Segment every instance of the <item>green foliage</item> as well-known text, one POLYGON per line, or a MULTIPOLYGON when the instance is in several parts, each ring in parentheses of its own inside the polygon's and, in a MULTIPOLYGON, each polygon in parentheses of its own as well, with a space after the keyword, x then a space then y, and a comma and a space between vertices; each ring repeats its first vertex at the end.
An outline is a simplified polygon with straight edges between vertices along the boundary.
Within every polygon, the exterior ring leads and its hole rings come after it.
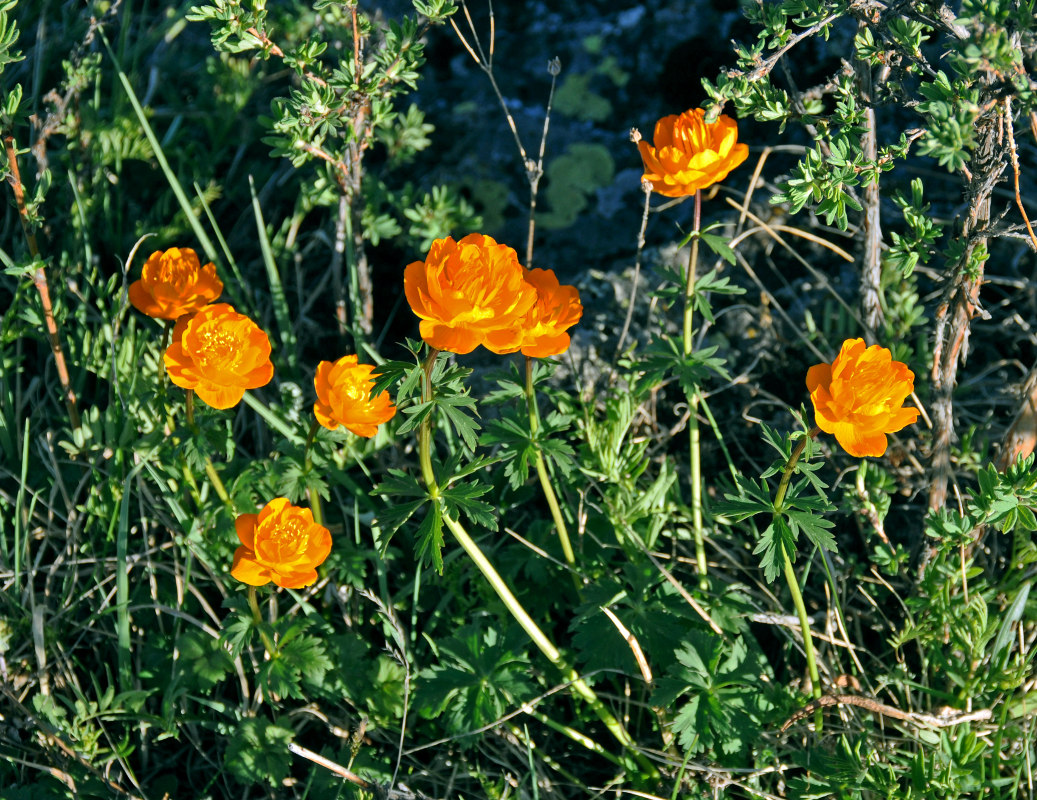
MULTIPOLYGON (((683 749, 689 756, 712 750, 722 764, 732 756, 744 757, 754 743, 756 733, 773 706, 773 700, 759 690, 761 678, 766 678, 767 669, 764 659, 753 643, 740 635, 728 641, 699 631, 692 631, 675 653, 676 662, 660 680, 652 698, 653 705, 666 708, 682 700, 673 723, 673 731, 683 749)), ((729 761, 736 764, 740 757, 729 761)))
MULTIPOLYGON (((871 11, 841 0, 779 0, 744 8, 757 35, 736 49, 734 69, 709 81, 714 106, 764 123, 739 132, 761 167, 744 199, 748 165, 718 188, 753 218, 703 192, 700 229, 673 234, 671 205, 655 200, 638 262, 649 266, 668 237, 720 266, 688 281, 685 268, 645 269, 663 280, 633 304, 628 351, 611 353, 621 312, 584 290, 585 326, 557 361, 526 360, 485 354, 435 356, 418 340, 394 348, 395 331, 409 326, 399 272, 440 236, 514 226, 512 168, 490 163, 485 174, 453 175, 431 118, 415 102, 427 47, 467 57, 444 24, 457 8, 451 0, 416 0, 407 15, 336 0, 210 0, 189 10, 156 3, 45 4, 0 0, 0 127, 19 160, 24 206, 19 210, 6 146, 0 158, 8 198, 0 284, 0 789, 2 798, 450 796, 591 796, 601 788, 656 797, 1015 798, 1023 789, 1032 742, 1037 481, 1032 455, 999 472, 988 462, 1016 399, 1010 369, 1027 354, 1033 313, 1012 190, 982 215, 975 197, 1012 175, 1007 132, 1014 129, 1023 207, 1035 158, 1026 123, 1035 110, 1033 6, 1012 0, 965 1, 959 13, 925 1, 871 11), (983 288, 951 420, 960 423, 950 466, 962 501, 926 513, 933 432, 908 427, 885 457, 849 462, 830 435, 805 435, 803 369, 846 336, 873 338, 912 368, 921 405, 932 409, 933 317, 991 262, 999 271, 983 288), (228 299, 273 335, 275 379, 232 410, 196 403, 188 425, 183 391, 164 372, 165 326, 134 311, 127 290, 150 251, 190 245, 216 263, 228 299), (320 512, 334 544, 311 586, 248 588, 230 574, 239 543, 234 520, 277 496, 320 512), (371 439, 312 426, 314 364, 346 352, 377 362, 374 392, 390 391, 400 412, 371 439), (804 649, 813 641, 823 694, 856 694, 911 713, 905 719, 845 703, 805 717, 804 649), (865 249, 864 212, 878 208, 881 238, 870 253, 882 316, 863 327, 852 311, 865 249), (842 228, 854 266, 835 268, 822 221, 842 228), (361 268, 368 265, 377 313, 364 331, 361 268), (795 243, 796 264, 760 235, 763 223, 795 243), (61 352, 81 423, 74 425, 57 370, 61 352), (688 424, 698 421, 701 464, 690 468, 688 424), (695 553, 696 518, 704 528, 704 576, 695 553), (946 713, 974 713, 970 722, 926 725, 946 713), (760 217, 764 186, 784 208, 760 217), (822 73, 797 86, 807 58, 822 73), (299 747, 319 753, 341 769, 305 759, 299 747), (342 780, 341 768, 378 788, 342 780), (684 309, 695 335, 680 336, 684 309)), ((612 143, 612 88, 654 103, 653 87, 618 51, 627 23, 579 39, 595 67, 561 81, 554 101, 569 149, 548 151, 535 243, 544 262, 559 261, 553 227, 593 244, 584 209, 632 163, 612 143)), ((477 100, 425 87, 424 108, 470 108, 465 125, 485 125, 477 100)))
MULTIPOLYGON (((522 634, 515 631, 504 640, 495 628, 485 628, 478 623, 461 627, 454 635, 438 643, 438 664, 422 671, 418 696, 425 715, 432 719, 442 717, 447 731, 452 734, 465 734, 492 724, 506 714, 508 710, 530 698, 533 693, 533 685, 529 678, 530 663, 522 651, 522 634)), ((476 736, 461 739, 463 746, 472 747, 478 744, 476 736)))

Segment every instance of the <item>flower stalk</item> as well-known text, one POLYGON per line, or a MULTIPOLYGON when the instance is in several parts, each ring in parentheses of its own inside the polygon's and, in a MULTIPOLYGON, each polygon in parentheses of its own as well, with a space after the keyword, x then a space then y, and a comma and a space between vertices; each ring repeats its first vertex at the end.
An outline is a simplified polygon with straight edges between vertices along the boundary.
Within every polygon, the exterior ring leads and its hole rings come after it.
MULTIPOLYGON (((307 436, 304 451, 304 461, 303 472, 304 478, 308 475, 312 468, 312 446, 319 427, 319 422, 315 418, 311 423, 307 436)), ((310 501, 314 521, 319 525, 323 525, 323 517, 320 494, 316 487, 311 487, 307 489, 307 494, 310 501)))
MULTIPOLYGON (((490 561, 460 523, 444 512, 441 519, 496 593, 516 621, 537 647, 562 674, 564 679, 591 708, 599 719, 622 746, 628 750, 641 768, 653 775, 658 775, 657 771, 644 755, 637 750, 635 742, 622 724, 603 703, 593 690, 567 662, 559 650, 535 622, 516 597, 490 561)), ((419 456, 423 477, 431 500, 438 503, 439 489, 431 461, 431 414, 422 421, 419 430, 419 456)), ((428 402, 433 396, 431 374, 438 352, 433 348, 424 364, 423 401, 428 402)))
POLYGON ((263 621, 261 613, 259 608, 257 596, 257 590, 255 586, 249 586, 247 594, 248 603, 252 613, 253 622, 259 633, 265 649, 270 658, 276 658, 276 648, 274 643, 266 632, 262 627, 263 621))
MULTIPOLYGON (((696 564, 701 589, 708 590, 707 570, 702 517, 701 435, 698 420, 699 391, 696 387, 687 394, 689 413, 688 423, 690 459, 692 524, 696 564)), ((701 218, 701 190, 694 192, 694 209, 689 258, 686 277, 685 298, 683 321, 683 354, 687 357, 693 352, 693 316, 695 283, 696 279, 701 218)))
MULTIPOLYGON (((525 388, 529 417, 531 437, 534 445, 536 470, 546 500, 549 506, 565 559, 569 566, 575 570, 575 557, 561 509, 552 485, 545 461, 537 437, 540 423, 538 406, 533 383, 533 359, 526 356, 526 377, 525 388)), ((580 586, 579 579, 572 573, 578 590, 580 586)))
MULTIPOLYGON (((818 700, 822 695, 819 673, 809 625, 810 625, 798 579, 793 568, 790 553, 782 546, 783 569, 801 627, 808 670, 812 686, 812 696, 818 700)), ((807 440, 815 438, 821 429, 815 426, 807 435, 799 439, 784 469, 773 504, 775 518, 783 512, 785 496, 797 463, 806 446, 807 440)), ((815 715, 815 730, 820 733, 823 723, 822 712, 819 707, 815 715)))
MULTIPOLYGON (((234 507, 229 495, 208 454, 205 454, 205 472, 218 496, 228 510, 234 514, 234 507)), ((200 436, 200 430, 195 420, 194 413, 194 390, 189 388, 186 392, 186 416, 189 428, 195 436, 200 436)))

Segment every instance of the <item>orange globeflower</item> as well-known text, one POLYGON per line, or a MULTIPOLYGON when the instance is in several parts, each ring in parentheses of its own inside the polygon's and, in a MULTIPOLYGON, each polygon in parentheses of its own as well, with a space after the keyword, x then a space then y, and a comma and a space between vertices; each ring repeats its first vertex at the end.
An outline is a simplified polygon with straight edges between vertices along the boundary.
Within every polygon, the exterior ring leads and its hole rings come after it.
POLYGON ((892 361, 890 350, 877 345, 866 348, 862 338, 845 340, 834 363, 811 366, 805 380, 815 409, 816 424, 821 430, 834 435, 838 442, 852 457, 882 456, 887 448, 886 434, 895 432, 916 421, 919 413, 916 408, 903 408, 904 401, 913 390, 914 374, 903 362, 892 361))
POLYGON ((164 356, 165 367, 173 383, 183 388, 194 390, 199 398, 214 408, 227 409, 239 403, 246 389, 257 388, 268 384, 274 373, 269 357, 271 348, 267 334, 246 316, 238 313, 228 303, 206 306, 193 315, 179 318, 173 332, 173 339, 164 356))
POLYGON ((532 357, 548 357, 564 353, 570 345, 570 336, 566 331, 580 320, 583 310, 576 287, 560 284, 553 270, 533 269, 526 273, 526 280, 537 289, 537 302, 531 309, 522 327, 525 332, 521 348, 522 354, 532 357))
POLYGON ((346 355, 335 362, 321 361, 318 365, 314 380, 318 400, 314 405, 314 413, 318 422, 332 431, 341 425, 356 435, 369 438, 375 436, 379 426, 392 418, 397 411, 386 390, 375 397, 370 396, 375 381, 369 376, 374 369, 373 365, 359 364, 357 355, 346 355))
POLYGON ((287 498, 274 498, 257 514, 243 514, 237 517, 235 527, 241 546, 235 551, 231 575, 250 586, 262 586, 272 581, 278 586, 285 588, 299 588, 312 584, 317 578, 316 568, 329 556, 332 542, 328 529, 315 523, 310 510, 291 505, 287 498))
POLYGON ((722 180, 748 157, 748 146, 737 142, 737 122, 722 113, 714 123, 705 123, 705 109, 697 108, 683 113, 664 117, 657 122, 654 135, 654 147, 643 140, 637 142, 645 168, 644 178, 651 183, 654 191, 669 197, 687 196, 722 180))
POLYGON ((524 333, 522 325, 527 313, 536 302, 536 289, 526 281, 525 272, 513 249, 481 234, 473 233, 456 242, 451 237, 435 240, 425 261, 411 263, 405 268, 404 285, 407 300, 415 314, 421 318, 420 333, 425 342, 436 349, 465 355, 481 344, 497 354, 516 352, 520 347, 524 333))
POLYGON ((211 262, 202 267, 194 249, 173 247, 165 251, 155 251, 144 264, 141 278, 130 285, 128 293, 131 302, 140 312, 156 318, 174 320, 185 314, 194 313, 220 296, 224 286, 217 276, 215 265, 211 262))

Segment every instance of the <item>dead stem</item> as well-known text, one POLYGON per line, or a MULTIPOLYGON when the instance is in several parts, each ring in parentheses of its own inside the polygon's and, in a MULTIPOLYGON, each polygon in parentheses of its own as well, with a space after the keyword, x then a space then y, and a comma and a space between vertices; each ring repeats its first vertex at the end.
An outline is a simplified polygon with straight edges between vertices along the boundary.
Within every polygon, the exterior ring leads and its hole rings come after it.
POLYGON ((45 269, 41 260, 37 240, 31 228, 17 158, 17 150, 14 137, 9 135, 4 138, 10 173, 8 179, 14 194, 21 224, 30 252, 35 264, 32 276, 34 285, 40 296, 48 337, 72 428, 77 431, 82 425, 76 404, 76 397, 71 385, 70 378, 53 309, 45 269))
MULTIPOLYGON (((881 229, 879 180, 877 172, 874 180, 864 186, 864 212, 863 219, 864 245, 861 267, 862 312, 865 324, 873 336, 883 328, 884 316, 881 297, 881 265, 882 233, 881 229)), ((870 104, 872 99, 872 80, 870 63, 858 59, 856 66, 857 80, 862 101, 867 104, 864 110, 864 131, 861 136, 861 146, 864 158, 871 163, 877 162, 876 113, 870 104)))
MULTIPOLYGON (((966 189, 969 211, 964 221, 958 239, 968 243, 958 262, 951 265, 935 315, 931 410, 934 428, 930 472, 929 509, 941 509, 947 501, 947 487, 953 476, 950 454, 954 428, 952 396, 958 367, 967 357, 971 318, 983 312, 979 304, 979 294, 983 279, 985 259, 977 259, 974 254, 985 251, 989 237, 985 231, 990 215, 991 195, 995 184, 1008 164, 1001 138, 1003 128, 995 114, 987 114, 976 121, 978 145, 971 163, 972 169, 966 189)), ((920 566, 920 576, 935 553, 935 547, 926 547, 920 566)))

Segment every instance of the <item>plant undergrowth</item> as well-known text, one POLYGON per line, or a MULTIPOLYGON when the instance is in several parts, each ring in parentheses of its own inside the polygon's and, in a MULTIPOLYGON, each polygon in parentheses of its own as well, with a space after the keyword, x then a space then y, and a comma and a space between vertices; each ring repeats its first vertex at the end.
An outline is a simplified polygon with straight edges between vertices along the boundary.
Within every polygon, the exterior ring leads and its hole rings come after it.
POLYGON ((170 798, 1014 798, 1034 795, 1037 477, 1037 296, 1034 291, 1037 142, 1037 17, 1027 0, 889 5, 843 0, 785 0, 742 4, 741 33, 720 73, 678 75, 705 88, 704 109, 667 108, 602 48, 640 49, 629 10, 580 44, 598 66, 568 75, 565 53, 545 53, 543 75, 515 71, 505 25, 544 11, 541 4, 426 0, 370 6, 347 0, 217 0, 167 3, 0 0, 1 171, 5 178, 0 290, 0 798, 170 798), (439 154, 492 142, 492 179, 452 173, 439 154), (463 73, 472 97, 437 97, 426 74, 463 73), (595 246, 625 224, 630 236, 613 263, 597 264, 595 246), (628 98, 641 131, 612 127, 613 102, 597 92, 628 98), (643 176, 620 191, 622 214, 604 214, 625 169, 643 176), (562 125, 580 140, 554 153, 551 136, 562 125), (460 141, 437 140, 437 122, 460 141))

